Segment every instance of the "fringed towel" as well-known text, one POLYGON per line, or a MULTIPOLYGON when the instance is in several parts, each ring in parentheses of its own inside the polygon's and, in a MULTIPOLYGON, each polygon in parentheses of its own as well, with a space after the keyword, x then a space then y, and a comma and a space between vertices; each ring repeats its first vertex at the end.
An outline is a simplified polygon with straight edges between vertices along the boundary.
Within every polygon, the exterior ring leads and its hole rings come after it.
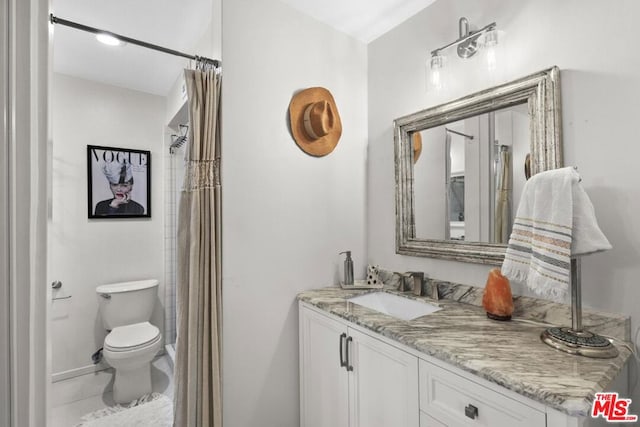
POLYGON ((611 245, 598 226, 593 206, 582 186, 580 176, 572 166, 539 173, 526 182, 517 211, 502 268, 502 274, 513 280, 526 283, 529 288, 539 295, 557 301, 562 301, 568 293, 570 280, 570 261, 573 257, 611 249, 611 245))

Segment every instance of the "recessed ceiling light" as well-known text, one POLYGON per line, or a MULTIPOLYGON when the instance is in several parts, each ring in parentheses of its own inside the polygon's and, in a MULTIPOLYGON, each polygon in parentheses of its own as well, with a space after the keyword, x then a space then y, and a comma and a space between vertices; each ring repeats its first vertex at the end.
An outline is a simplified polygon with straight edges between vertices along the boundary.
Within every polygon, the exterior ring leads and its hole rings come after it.
POLYGON ((102 43, 111 46, 118 46, 122 44, 123 44, 119 39, 109 34, 105 33, 100 33, 96 35, 96 39, 102 43))

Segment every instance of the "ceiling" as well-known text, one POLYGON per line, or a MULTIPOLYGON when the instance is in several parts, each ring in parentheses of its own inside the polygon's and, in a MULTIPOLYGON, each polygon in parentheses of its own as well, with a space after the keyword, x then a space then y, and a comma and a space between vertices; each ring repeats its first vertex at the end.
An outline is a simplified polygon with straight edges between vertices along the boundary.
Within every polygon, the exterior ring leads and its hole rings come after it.
POLYGON ((285 3, 314 18, 331 26, 340 31, 348 34, 365 43, 369 43, 431 4, 436 0, 299 0, 280 0, 285 3))
MULTIPOLYGON (((52 0, 52 14, 61 18, 191 54, 207 55, 191 51, 207 30, 213 13, 212 0, 52 0)), ((186 64, 185 59, 133 45, 129 46, 111 47, 97 42, 93 34, 55 24, 54 31, 53 66, 56 72, 113 85, 165 96, 186 64)), ((368 43, 434 2, 433 0, 280 0, 290 6, 362 41, 368 43)))
MULTIPOLYGON (((52 0, 52 14, 61 18, 191 54, 199 54, 191 51, 206 31, 212 16, 212 0, 52 0)), ((94 34, 55 24, 54 28, 53 63, 54 71, 82 78, 163 96, 167 94, 188 60, 174 56, 133 45, 112 47, 97 42, 94 34)))

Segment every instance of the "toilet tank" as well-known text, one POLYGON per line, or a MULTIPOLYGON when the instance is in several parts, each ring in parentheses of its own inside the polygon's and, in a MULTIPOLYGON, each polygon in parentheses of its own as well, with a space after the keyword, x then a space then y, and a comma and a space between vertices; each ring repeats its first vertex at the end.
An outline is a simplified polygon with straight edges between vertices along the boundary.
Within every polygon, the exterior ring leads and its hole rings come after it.
POLYGON ((149 321, 154 307, 157 293, 157 289, 159 282, 155 279, 143 280, 101 285, 96 288, 99 304, 99 310, 106 329, 111 330, 117 327, 142 322, 149 321))

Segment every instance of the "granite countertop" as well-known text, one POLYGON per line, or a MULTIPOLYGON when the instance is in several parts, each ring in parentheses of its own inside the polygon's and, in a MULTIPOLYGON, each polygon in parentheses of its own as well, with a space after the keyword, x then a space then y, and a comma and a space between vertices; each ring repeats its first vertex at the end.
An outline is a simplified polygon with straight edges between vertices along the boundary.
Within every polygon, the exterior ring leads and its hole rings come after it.
MULTIPOLYGON (((595 393, 605 390, 623 367, 631 353, 625 346, 617 345, 620 355, 612 359, 595 359, 563 353, 541 342, 540 337, 543 326, 526 322, 526 320, 542 321, 562 326, 572 325, 568 306, 525 297, 514 297, 514 321, 501 322, 488 319, 480 303, 482 289, 438 281, 441 297, 437 303, 444 309, 410 321, 404 321, 347 301, 350 297, 373 291, 369 290, 349 290, 333 287, 301 292, 298 296, 299 300, 412 348, 572 416, 588 416, 595 393), (516 319, 526 319, 523 323, 516 319)), ((583 326, 591 331, 629 341, 630 327, 629 317, 583 311, 583 326)), ((410 292, 399 292, 386 285, 384 291, 418 299, 410 292)))

